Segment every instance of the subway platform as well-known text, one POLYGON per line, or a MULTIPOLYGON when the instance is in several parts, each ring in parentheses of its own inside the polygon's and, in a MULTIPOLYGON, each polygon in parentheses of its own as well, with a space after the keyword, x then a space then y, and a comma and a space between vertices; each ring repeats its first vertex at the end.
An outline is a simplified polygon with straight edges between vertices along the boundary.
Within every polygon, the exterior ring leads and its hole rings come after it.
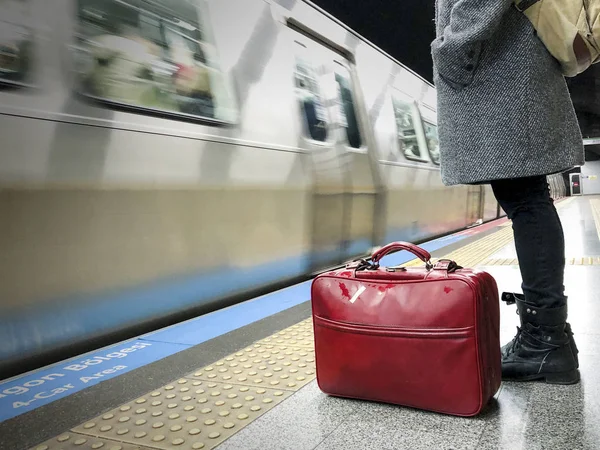
MULTIPOLYGON (((330 397, 320 392, 316 380, 308 282, 211 314, 0 383, 0 448, 14 450, 96 449, 117 450, 187 449, 252 450, 385 450, 449 449, 566 450, 600 449, 600 272, 600 196, 568 197, 557 203, 565 232, 567 264, 564 280, 569 301, 569 317, 579 349, 581 383, 570 386, 557 386, 536 382, 522 383, 504 382, 485 412, 476 418, 458 418, 390 405, 330 397)), ((500 290, 520 292, 520 275, 509 221, 503 219, 425 244, 435 258, 450 258, 467 267, 479 267, 495 276, 500 290)), ((519 321, 515 306, 501 305, 501 337, 503 344, 514 336, 519 321)), ((403 252, 385 258, 384 265, 417 264, 403 252)))

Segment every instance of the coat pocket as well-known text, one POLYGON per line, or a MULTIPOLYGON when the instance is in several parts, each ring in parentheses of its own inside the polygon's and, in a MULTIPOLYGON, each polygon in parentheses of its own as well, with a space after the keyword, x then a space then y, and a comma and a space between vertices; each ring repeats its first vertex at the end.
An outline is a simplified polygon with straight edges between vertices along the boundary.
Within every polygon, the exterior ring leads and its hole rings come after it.
POLYGON ((483 42, 470 42, 464 43, 458 42, 452 39, 446 39, 442 36, 434 40, 431 45, 431 52, 434 66, 441 79, 454 89, 461 89, 469 86, 473 81, 483 53, 483 42))

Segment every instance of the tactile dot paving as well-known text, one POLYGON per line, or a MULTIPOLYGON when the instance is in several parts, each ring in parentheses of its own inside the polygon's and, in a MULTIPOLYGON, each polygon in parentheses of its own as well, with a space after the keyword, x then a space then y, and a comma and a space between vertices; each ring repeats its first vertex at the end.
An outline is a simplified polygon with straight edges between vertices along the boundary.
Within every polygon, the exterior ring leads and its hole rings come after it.
POLYGON ((283 330, 273 335, 258 341, 261 344, 267 344, 282 345, 294 347, 300 346, 303 347, 314 348, 314 335, 312 317, 283 330))
POLYGON ((82 435, 74 432, 68 432, 32 448, 31 450, 151 450, 150 448, 128 443, 114 441, 93 436, 82 435))
MULTIPOLYGON (((586 266, 591 265, 600 265, 600 257, 596 256, 585 256, 583 257, 576 257, 566 258, 565 264, 569 265, 573 265, 578 266, 582 265, 586 266)), ((490 258, 482 264, 485 266, 519 266, 518 258, 490 258)))
MULTIPOLYGON (((156 391, 152 398, 162 403, 156 406, 147 405, 144 412, 135 412, 135 422, 131 415, 134 407, 140 399, 118 408, 103 416, 91 420, 73 430, 78 433, 146 447, 162 449, 212 449, 252 421, 292 394, 290 390, 277 389, 220 383, 215 381, 191 379, 185 378, 156 391), (174 395, 169 401, 165 398, 174 395)), ((309 359, 315 359, 303 349, 309 359)))
POLYGON ((247 401, 251 401, 247 395, 238 397, 236 392, 231 392, 233 384, 239 384, 279 390, 289 390, 296 391, 314 379, 316 374, 314 349, 305 347, 296 347, 257 343, 193 373, 191 377, 207 381, 211 381, 232 384, 224 385, 220 394, 224 400, 243 398, 247 401))
MULTIPOLYGON (((481 265, 494 254, 513 241, 513 232, 512 228, 501 228, 500 230, 485 236, 448 254, 444 255, 441 259, 449 259, 454 261, 464 267, 475 267, 481 265)), ((404 267, 422 266, 423 262, 419 259, 414 259, 402 265, 404 267)), ((432 259, 432 263, 436 263, 437 259, 432 259)))

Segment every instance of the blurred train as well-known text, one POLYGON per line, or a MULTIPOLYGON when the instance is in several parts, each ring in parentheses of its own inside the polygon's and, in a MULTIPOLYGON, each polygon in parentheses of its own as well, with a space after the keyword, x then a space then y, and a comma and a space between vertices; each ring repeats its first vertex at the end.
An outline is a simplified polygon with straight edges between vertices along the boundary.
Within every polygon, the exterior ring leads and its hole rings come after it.
MULTIPOLYGON (((435 87, 308 1, 292 0, 3 0, 0 4, 0 302, 0 373, 2 377, 207 311, 294 281, 368 253, 372 248, 394 240, 419 242, 497 218, 502 215, 489 186, 444 187, 439 176, 435 87)), ((561 175, 550 178, 554 197, 566 194, 561 175)))

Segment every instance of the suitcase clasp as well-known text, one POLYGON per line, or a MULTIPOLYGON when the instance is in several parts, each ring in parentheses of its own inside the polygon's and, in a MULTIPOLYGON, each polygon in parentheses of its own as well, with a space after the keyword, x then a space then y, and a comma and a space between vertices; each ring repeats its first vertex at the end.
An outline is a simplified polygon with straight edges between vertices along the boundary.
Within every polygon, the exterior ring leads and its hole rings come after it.
POLYGON ((349 269, 355 269, 356 271, 367 270, 376 270, 380 267, 378 263, 372 263, 368 261, 365 259, 359 259, 354 261, 346 266, 349 269))
POLYGON ((445 270, 449 273, 453 273, 457 270, 462 269, 462 267, 458 265, 455 261, 447 259, 442 259, 437 262, 433 268, 435 270, 445 270))

